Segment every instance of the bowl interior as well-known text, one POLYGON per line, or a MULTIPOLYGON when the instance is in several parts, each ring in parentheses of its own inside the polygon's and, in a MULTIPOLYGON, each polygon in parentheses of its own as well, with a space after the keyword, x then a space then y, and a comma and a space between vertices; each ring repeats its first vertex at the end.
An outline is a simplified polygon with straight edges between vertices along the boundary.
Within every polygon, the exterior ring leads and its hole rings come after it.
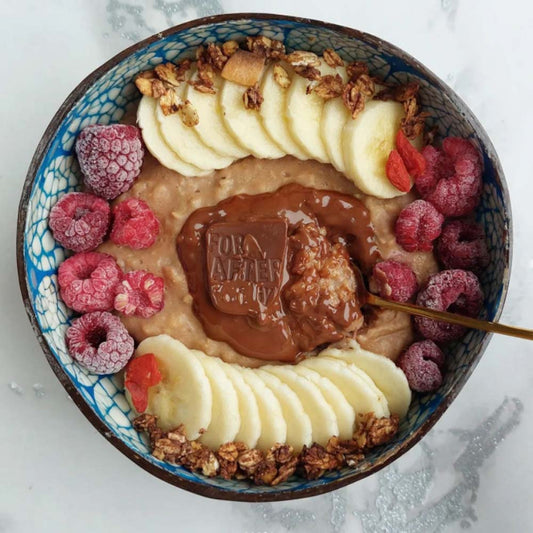
POLYGON ((118 122, 127 110, 140 98, 132 81, 136 74, 165 61, 174 61, 191 54, 191 50, 207 41, 241 40, 247 35, 263 34, 284 41, 288 49, 306 49, 321 52, 328 47, 335 48, 346 61, 361 60, 368 63, 372 73, 391 81, 403 82, 414 79, 420 83, 424 107, 441 134, 469 137, 481 148, 484 159, 484 184, 482 204, 476 213, 487 234, 492 266, 483 273, 482 284, 486 297, 484 317, 493 320, 499 313, 507 285, 509 261, 509 207, 500 167, 490 141, 469 110, 447 87, 413 59, 390 45, 370 36, 342 28, 296 19, 278 19, 272 16, 263 18, 210 19, 198 25, 188 24, 169 31, 162 37, 137 46, 111 61, 81 84, 55 119, 38 150, 30 172, 21 204, 23 227, 19 229, 19 246, 23 292, 27 292, 29 314, 45 341, 56 372, 87 416, 101 430, 105 426, 108 438, 123 451, 153 473, 185 488, 219 498, 264 500, 289 498, 319 493, 348 483, 362 477, 386 464, 414 444, 438 418, 463 385, 479 358, 488 339, 486 334, 472 331, 449 352, 449 365, 444 384, 436 394, 415 396, 408 414, 393 442, 371 453, 355 468, 333 472, 315 481, 295 479, 276 487, 260 487, 244 482, 208 478, 156 460, 150 455, 146 440, 131 427, 133 414, 126 400, 119 377, 97 376, 89 373, 72 361, 66 349, 64 337, 72 315, 59 299, 56 272, 66 253, 54 240, 48 227, 49 211, 63 193, 78 189, 80 174, 73 149, 76 136, 88 124, 118 122))

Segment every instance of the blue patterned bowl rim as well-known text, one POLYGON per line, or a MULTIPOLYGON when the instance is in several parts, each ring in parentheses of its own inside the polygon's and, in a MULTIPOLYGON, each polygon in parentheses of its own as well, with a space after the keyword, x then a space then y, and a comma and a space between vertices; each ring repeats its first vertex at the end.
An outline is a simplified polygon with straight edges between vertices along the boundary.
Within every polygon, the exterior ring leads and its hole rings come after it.
POLYGON ((467 105, 455 93, 451 88, 420 62, 399 48, 373 35, 350 28, 312 19, 264 13, 235 13, 199 18, 170 28, 132 45, 109 60, 90 74, 71 92, 54 116, 45 131, 37 147, 26 176, 20 200, 17 224, 17 268, 22 299, 32 327, 50 366, 65 389, 85 416, 108 441, 125 455, 148 472, 169 483, 189 491, 211 498, 238 501, 279 501, 313 496, 337 489, 373 474, 404 454, 422 438, 440 418, 463 387, 479 361, 491 338, 491 334, 485 334, 479 344, 479 350, 475 358, 459 380, 428 419, 390 454, 373 462, 366 470, 347 475, 322 485, 286 491, 259 493, 240 492, 201 484, 178 476, 162 468, 135 452, 110 430, 91 409, 54 356, 39 326, 30 296, 24 251, 25 229, 30 197, 37 172, 63 120, 88 89, 106 72, 132 54, 157 41, 194 27, 233 21, 256 20, 287 21, 333 31, 364 42, 404 61, 418 71, 437 88, 445 93, 472 125, 489 159, 500 182, 502 199, 505 207, 507 232, 504 258, 506 262, 498 305, 494 311, 493 321, 499 319, 506 299, 510 275, 512 251, 512 220, 509 193, 501 164, 494 148, 486 132, 467 105))

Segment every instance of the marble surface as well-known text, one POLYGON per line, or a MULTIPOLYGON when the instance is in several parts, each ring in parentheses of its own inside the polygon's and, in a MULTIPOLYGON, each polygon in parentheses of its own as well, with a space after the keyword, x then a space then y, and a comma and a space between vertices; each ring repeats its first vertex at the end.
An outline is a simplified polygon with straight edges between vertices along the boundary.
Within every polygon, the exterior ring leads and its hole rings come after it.
POLYGON ((17 287, 14 243, 18 201, 24 177, 34 150, 48 122, 68 93, 94 68, 136 40, 184 20, 221 12, 266 11, 304 16, 345 24, 383 37, 414 55, 454 88, 484 124, 499 153, 510 186, 514 218, 514 255, 510 289, 502 321, 533 327, 527 304, 533 296, 533 225, 528 194, 533 194, 529 159, 533 110, 528 104, 533 82, 529 53, 533 46, 533 7, 523 1, 509 0, 504 5, 494 0, 419 0, 403 3, 386 0, 379 2, 304 1, 180 0, 84 0, 2 0, 0 26, 4 44, 0 53, 3 69, 0 111, 4 133, 0 147, 0 212, 2 228, 1 282, 0 417, 3 429, 0 441, 0 532, 30 532, 174 530, 197 532, 366 532, 515 531, 527 531, 533 521, 532 495, 533 461, 529 449, 533 437, 533 344, 513 338, 494 338, 469 382, 438 424, 423 441, 394 464, 369 479, 330 494, 302 501, 258 505, 208 500, 172 487, 144 472, 106 442, 79 412, 50 370, 28 323, 17 287))

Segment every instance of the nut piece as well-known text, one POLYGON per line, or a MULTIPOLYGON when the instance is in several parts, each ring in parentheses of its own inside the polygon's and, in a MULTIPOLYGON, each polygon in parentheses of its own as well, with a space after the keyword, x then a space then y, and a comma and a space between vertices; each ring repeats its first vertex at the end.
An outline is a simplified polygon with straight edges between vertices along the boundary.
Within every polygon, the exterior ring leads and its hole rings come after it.
POLYGON ((271 39, 265 36, 250 36, 246 38, 246 45, 249 51, 253 53, 261 56, 267 59, 279 59, 285 54, 285 48, 282 42, 278 40, 271 39))
POLYGON ((182 104, 182 100, 173 89, 169 89, 164 92, 160 97, 159 103, 163 112, 165 116, 178 112, 179 109, 182 104))
POLYGON ((366 63, 360 61, 356 61, 349 64, 346 68, 347 74, 349 78, 349 81, 355 81, 363 74, 368 75, 369 71, 366 63))
POLYGON ((365 102, 365 97, 369 97, 373 95, 375 90, 374 81, 365 73, 359 75, 355 81, 350 81, 345 87, 342 95, 344 104, 354 119, 364 108, 365 102))
POLYGON ((279 64, 275 64, 273 68, 273 76, 276 83, 285 89, 289 88, 291 84, 291 80, 289 76, 287 71, 279 64))
POLYGON ((222 49, 223 53, 228 57, 232 56, 239 48, 239 44, 237 41, 231 40, 224 43, 223 42, 222 49))
POLYGON ((182 104, 178 106, 178 113, 184 125, 188 127, 193 127, 199 123, 199 118, 197 113, 195 109, 189 100, 185 100, 182 104))
POLYGON ((228 59, 220 75, 225 79, 247 87, 251 87, 258 83, 264 69, 265 58, 257 54, 241 50, 238 50, 228 59))
POLYGON ((340 75, 336 74, 337 75, 326 75, 321 77, 321 78, 313 89, 316 94, 325 100, 328 100, 342 95, 344 87, 343 81, 340 75))
POLYGON ((243 100, 245 108, 251 110, 259 110, 264 99, 257 84, 256 83, 253 87, 249 87, 243 94, 243 100))
POLYGON ((161 81, 165 82, 173 86, 177 87, 180 83, 184 81, 186 72, 190 66, 190 60, 185 60, 187 61, 182 62, 178 67, 171 63, 166 63, 159 65, 155 66, 155 72, 161 81))
POLYGON ((344 64, 343 60, 340 57, 333 49, 329 48, 328 48, 324 50, 323 54, 323 58, 327 65, 333 68, 337 67, 338 66, 343 66, 344 64))
POLYGON ((206 52, 209 59, 209 62, 216 70, 221 71, 228 59, 228 56, 225 55, 221 47, 213 43, 209 43, 206 52))
POLYGON ((320 66, 321 62, 318 56, 311 52, 298 50, 293 52, 286 56, 286 61, 294 67, 316 67, 320 66))

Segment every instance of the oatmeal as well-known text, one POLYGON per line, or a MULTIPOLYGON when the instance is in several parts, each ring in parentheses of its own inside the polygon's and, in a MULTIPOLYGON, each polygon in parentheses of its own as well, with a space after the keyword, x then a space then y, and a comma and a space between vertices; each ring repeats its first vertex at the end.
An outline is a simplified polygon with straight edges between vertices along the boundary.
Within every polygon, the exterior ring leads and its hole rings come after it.
MULTIPOLYGON (((225 361, 253 367, 263 364, 261 360, 244 356, 226 343, 214 340, 208 337, 193 310, 193 300, 189 292, 185 273, 177 255, 176 240, 188 216, 196 209, 213 206, 225 199, 238 194, 258 194, 272 192, 287 184, 296 183, 311 188, 330 190, 353 195, 356 191, 354 185, 330 166, 313 161, 300 161, 291 157, 275 160, 244 159, 223 170, 217 171, 208 176, 193 179, 182 176, 162 166, 147 153, 141 174, 131 189, 120 198, 139 197, 146 201, 161 222, 161 229, 156 243, 144 250, 131 250, 108 241, 99 247, 99 251, 112 254, 124 271, 144 269, 162 277, 165 282, 165 307, 161 312, 147 319, 136 317, 121 317, 124 323, 137 342, 151 336, 166 333, 181 340, 187 346, 221 358, 225 361)), ((410 262, 421 282, 438 269, 432 253, 407 254, 395 243, 394 230, 394 220, 401 208, 410 201, 409 195, 391 200, 379 200, 362 195, 361 199, 368 208, 374 227, 376 241, 384 259, 401 257, 410 262)), ((391 323, 385 322, 385 336, 391 339, 391 345, 385 350, 389 356, 396 357, 401 350, 388 333, 391 323)), ((411 332, 410 321, 401 316, 394 319, 411 332)), ((379 331, 372 338, 379 337, 379 331)))

